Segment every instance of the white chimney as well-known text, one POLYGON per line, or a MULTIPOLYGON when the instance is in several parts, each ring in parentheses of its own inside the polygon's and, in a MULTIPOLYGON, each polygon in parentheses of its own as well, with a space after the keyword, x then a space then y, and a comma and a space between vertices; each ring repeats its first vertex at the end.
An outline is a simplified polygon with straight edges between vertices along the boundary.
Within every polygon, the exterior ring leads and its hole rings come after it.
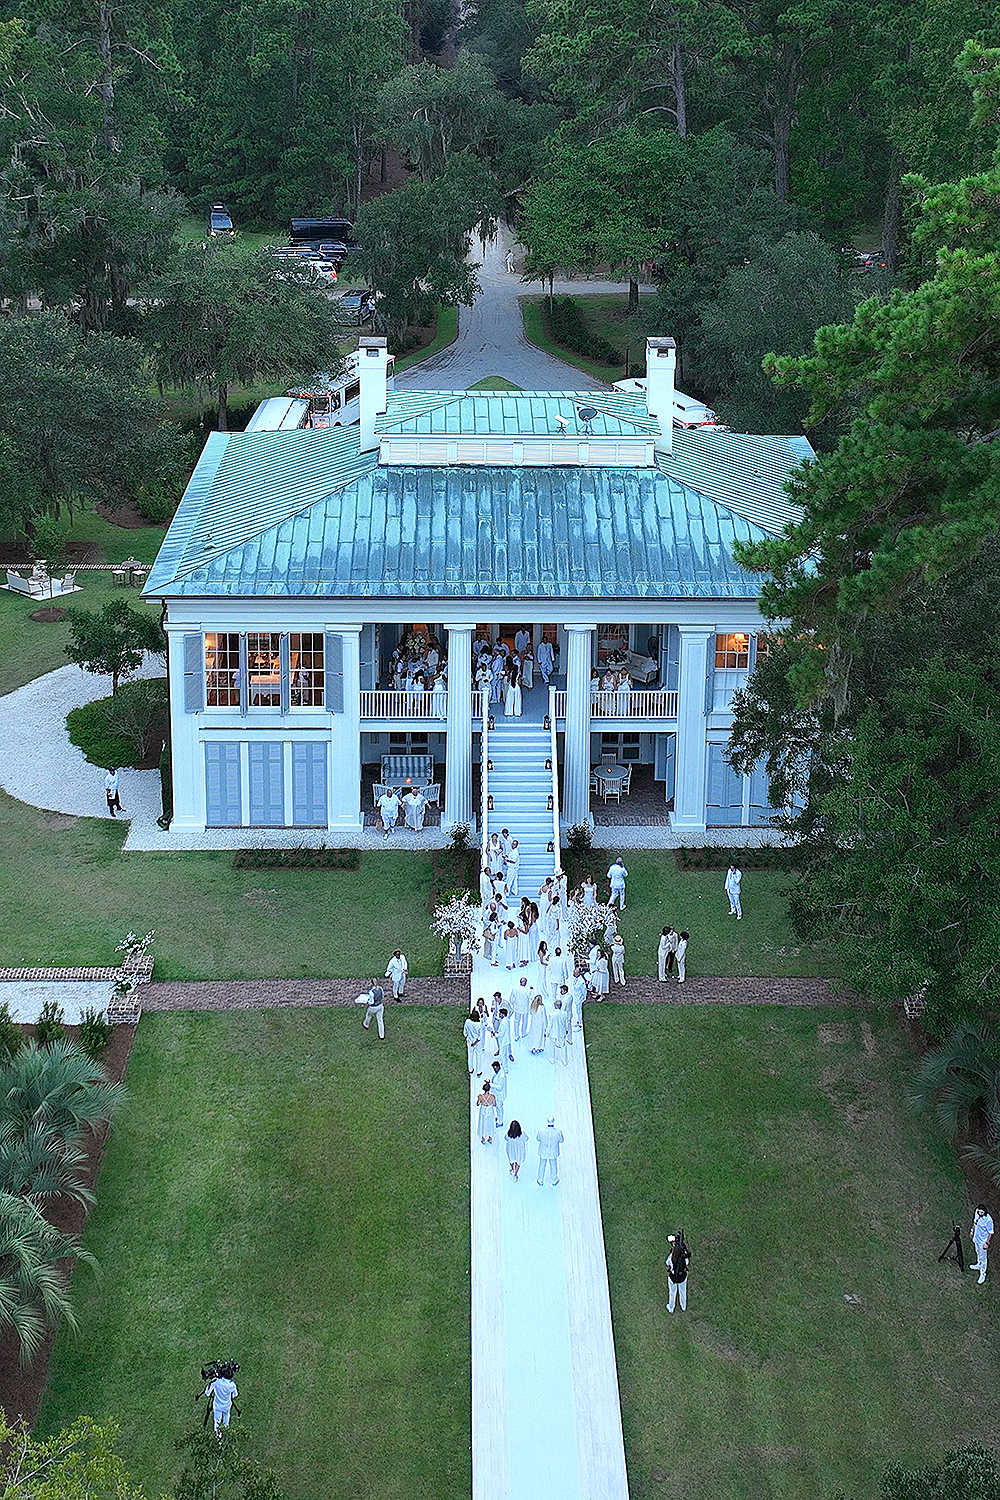
POLYGON ((649 414, 659 419, 661 435, 656 444, 662 451, 672 452, 673 417, 674 405, 676 350, 675 339, 668 337, 648 337, 646 343, 647 408, 649 414))
POLYGON ((360 390, 360 452, 368 452, 379 446, 375 434, 376 417, 385 413, 387 405, 387 371, 388 363, 387 342, 385 336, 360 337, 357 359, 360 390))

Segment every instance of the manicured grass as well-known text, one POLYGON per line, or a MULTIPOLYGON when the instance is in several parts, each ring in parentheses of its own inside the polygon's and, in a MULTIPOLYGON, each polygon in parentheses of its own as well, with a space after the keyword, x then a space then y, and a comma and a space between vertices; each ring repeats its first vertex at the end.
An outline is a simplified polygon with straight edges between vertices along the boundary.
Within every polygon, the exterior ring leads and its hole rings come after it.
MULTIPOLYGON (((402 945, 414 974, 440 974, 444 946, 429 930, 430 852, 362 852, 358 871, 284 871, 234 870, 228 852, 121 853, 126 827, 109 819, 59 819, 0 794, 0 867, 17 873, 0 887, 0 965, 83 965, 112 963, 115 944, 125 932, 156 929, 156 975, 171 979, 363 976, 382 969, 394 946, 402 945)), ((789 930, 780 876, 766 871, 746 877, 745 921, 732 921, 717 873, 678 873, 669 852, 628 852, 629 902, 621 921, 629 973, 655 973, 658 932, 669 921, 692 932, 688 974, 826 974, 836 971, 827 951, 797 946, 789 930)), ((593 865, 601 878, 609 860, 593 865)))
POLYGON ((83 1413, 120 1423, 126 1464, 151 1498, 168 1491, 175 1469, 174 1439, 202 1422, 203 1404, 193 1405, 203 1361, 237 1358, 242 1421, 291 1500, 333 1495, 369 1500, 465 1500, 469 1492, 469 1129, 459 1018, 453 1010, 389 1006, 385 1042, 361 1029, 361 1012, 343 1009, 144 1016, 128 1072, 129 1103, 113 1128, 85 1241, 102 1262, 101 1276, 83 1272, 73 1282, 81 1334, 59 1337, 38 1430, 49 1433, 83 1413))
POLYGON ((442 306, 438 309, 436 334, 433 340, 426 346, 397 360, 394 368, 397 373, 440 351, 455 341, 458 333, 458 309, 450 306, 442 306))
MULTIPOLYGON (((136 590, 114 589, 111 573, 82 570, 76 575, 80 591, 54 600, 35 600, 0 589, 0 694, 5 694, 45 673, 67 664, 64 648, 69 639, 69 622, 44 623, 30 620, 31 613, 50 604, 60 608, 98 610, 113 597, 127 599, 133 606, 158 611, 156 604, 143 605, 136 590)), ((94 513, 83 513, 68 533, 69 540, 94 541, 104 560, 117 564, 130 556, 151 565, 165 534, 165 527, 124 528, 111 525, 94 513)))
POLYGON ((969 1220, 967 1194, 953 1159, 933 1126, 911 1115, 906 1094, 915 1059, 894 1018, 844 1011, 593 1007, 588 1015, 588 1051, 631 1500, 812 1500, 840 1493, 874 1500, 887 1461, 930 1462, 957 1443, 1000 1441, 995 1395, 1000 1374, 1000 1336, 995 1297, 936 1261, 956 1220, 969 1220), (666 1234, 682 1226, 693 1249, 688 1313, 667 1315, 666 1234))
POLYGON ((630 315, 627 296, 612 297, 607 294, 587 295, 575 299, 592 331, 621 351, 621 365, 595 365, 594 360, 586 360, 549 338, 541 320, 542 297, 518 297, 526 338, 532 344, 579 370, 610 385, 625 376, 625 350, 629 349, 631 365, 639 365, 643 361, 648 320, 642 301, 636 315, 630 315))
POLYGON ((121 854, 126 827, 110 819, 65 820, 26 806, 0 793, 0 867, 13 874, 0 888, 0 965, 76 965, 112 963, 115 944, 127 931, 156 930, 156 977, 174 979, 364 976, 383 969, 394 947, 402 945, 414 974, 441 973, 443 945, 429 930, 430 853, 362 854, 358 871, 283 871, 233 870, 230 853, 121 854))
POLYGON ((500 377, 491 375, 467 388, 471 391, 518 391, 524 389, 500 377))
MULTIPOLYGON (((619 927, 626 944, 626 973, 655 974, 658 939, 662 928, 668 924, 690 933, 687 970, 689 975, 736 976, 836 975, 837 965, 831 949, 827 944, 800 944, 790 928, 785 893, 789 877, 774 871, 746 872, 743 881, 743 921, 732 919, 724 889, 724 871, 678 872, 672 851, 624 850, 622 857, 629 872, 626 909, 619 919, 619 927)), ((603 900, 608 896, 606 872, 617 850, 610 840, 604 850, 595 850, 590 865, 603 900)), ((603 840, 615 830, 599 828, 595 834, 603 840)))

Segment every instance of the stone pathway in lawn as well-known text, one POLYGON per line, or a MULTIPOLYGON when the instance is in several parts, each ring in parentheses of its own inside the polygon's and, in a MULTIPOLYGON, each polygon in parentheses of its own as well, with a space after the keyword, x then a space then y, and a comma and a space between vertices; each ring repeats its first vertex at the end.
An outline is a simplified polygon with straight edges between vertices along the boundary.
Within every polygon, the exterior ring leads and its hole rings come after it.
MULTIPOLYGON (((659 983, 654 977, 638 977, 608 996, 605 1003, 716 1005, 771 1005, 804 1007, 867 1008, 870 1003, 822 978, 689 978, 682 987, 673 982, 659 983)), ((369 983, 370 979, 199 981, 153 981, 138 992, 144 1011, 193 1010, 227 1010, 340 1005, 350 1005, 369 983)), ((450 977, 411 977, 407 983, 406 1004, 445 1005, 468 1008, 469 976, 450 977)))

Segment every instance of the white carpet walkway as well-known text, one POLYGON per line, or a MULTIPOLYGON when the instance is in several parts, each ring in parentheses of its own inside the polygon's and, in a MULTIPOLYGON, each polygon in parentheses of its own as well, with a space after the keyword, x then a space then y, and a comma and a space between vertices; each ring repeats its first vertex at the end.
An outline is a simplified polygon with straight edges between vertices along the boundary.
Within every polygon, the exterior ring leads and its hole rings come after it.
MULTIPOLYGON (((475 1101, 480 1079, 471 1079, 472 1187, 472 1500, 627 1500, 628 1492, 583 1032, 576 1029, 567 1064, 552 1064, 546 1054, 532 1057, 526 1041, 515 1042, 503 1126, 489 1145, 480 1145, 475 1101), (557 1186, 538 1186, 537 1132, 552 1114, 564 1135, 557 1186), (504 1141, 507 1125, 516 1117, 529 1142, 519 1182, 510 1177, 504 1141)), ((477 958, 471 994, 507 992, 526 971, 534 993, 537 966, 508 973, 477 958)))

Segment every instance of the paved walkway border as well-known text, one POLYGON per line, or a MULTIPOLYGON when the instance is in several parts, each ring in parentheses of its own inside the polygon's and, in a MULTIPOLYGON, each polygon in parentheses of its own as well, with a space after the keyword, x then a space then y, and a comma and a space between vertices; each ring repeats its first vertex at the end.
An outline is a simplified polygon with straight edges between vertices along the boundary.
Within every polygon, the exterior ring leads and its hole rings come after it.
MULTIPOLYGON (((317 980, 154 981, 142 987, 141 996, 143 1011, 199 1010, 209 1011, 349 1005, 369 986, 369 978, 317 980)), ((638 978, 605 999, 610 1004, 736 1005, 829 1008, 871 1008, 871 1002, 845 991, 839 991, 830 980, 818 978, 706 978, 689 978, 683 988, 675 983, 660 984, 655 978, 638 978)), ((469 976, 409 978, 405 998, 407 1004, 456 1006, 468 1010, 469 976)))

